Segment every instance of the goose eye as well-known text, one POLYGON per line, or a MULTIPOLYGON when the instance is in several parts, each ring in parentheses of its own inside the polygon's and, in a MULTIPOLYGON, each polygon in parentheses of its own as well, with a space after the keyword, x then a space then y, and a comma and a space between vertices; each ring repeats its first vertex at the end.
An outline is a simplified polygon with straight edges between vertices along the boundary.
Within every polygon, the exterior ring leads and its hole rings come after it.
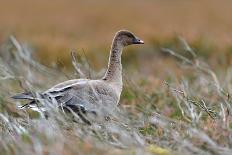
POLYGON ((134 43, 132 44, 143 44, 145 43, 141 40, 137 38, 134 38, 132 42, 134 43))

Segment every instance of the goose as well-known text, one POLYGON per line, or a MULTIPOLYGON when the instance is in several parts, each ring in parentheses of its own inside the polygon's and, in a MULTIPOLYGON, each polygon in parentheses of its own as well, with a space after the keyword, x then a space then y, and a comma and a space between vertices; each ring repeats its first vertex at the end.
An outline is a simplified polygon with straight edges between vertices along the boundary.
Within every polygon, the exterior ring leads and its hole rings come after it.
POLYGON ((144 44, 144 42, 137 37, 131 32, 127 30, 119 30, 115 35, 112 42, 108 64, 108 67, 104 76, 100 79, 95 80, 93 79, 75 79, 66 81, 58 84, 45 91, 40 93, 26 92, 12 96, 13 99, 20 99, 29 100, 29 103, 22 105, 21 108, 33 108, 39 105, 36 103, 41 102, 41 99, 49 102, 47 103, 51 103, 55 100, 62 109, 71 110, 77 113, 84 122, 90 124, 80 113, 80 112, 84 113, 88 112, 89 105, 93 105, 96 101, 100 100, 104 103, 105 102, 109 102, 113 105, 118 105, 123 86, 122 75, 122 70, 121 57, 124 47, 134 44, 144 44))

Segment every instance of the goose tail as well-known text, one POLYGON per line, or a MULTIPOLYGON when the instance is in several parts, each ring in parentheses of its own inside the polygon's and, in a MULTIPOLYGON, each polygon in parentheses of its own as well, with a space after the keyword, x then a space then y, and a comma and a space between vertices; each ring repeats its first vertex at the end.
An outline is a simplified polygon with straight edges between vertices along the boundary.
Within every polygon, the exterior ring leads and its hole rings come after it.
POLYGON ((11 97, 11 98, 16 99, 23 99, 34 100, 35 99, 33 94, 30 92, 24 92, 26 93, 17 94, 11 97))

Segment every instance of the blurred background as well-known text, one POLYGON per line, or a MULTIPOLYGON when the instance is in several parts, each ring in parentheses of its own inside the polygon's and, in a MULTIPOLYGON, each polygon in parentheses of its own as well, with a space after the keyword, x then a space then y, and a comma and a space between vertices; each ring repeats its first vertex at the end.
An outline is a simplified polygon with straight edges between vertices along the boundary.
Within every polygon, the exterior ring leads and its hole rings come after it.
MULTIPOLYGON (((232 0, 226 0, 82 0, 0 0, 0 118, 0 140, 0 154, 60 154, 64 155, 79 154, 105 154, 109 155, 148 154, 163 155, 174 154, 231 155, 232 138, 232 70, 231 66, 232 62, 232 0), (102 76, 107 66, 110 46, 115 33, 121 29, 128 29, 143 40, 146 44, 126 47, 122 57, 124 86, 120 101, 119 111, 114 114, 113 119, 92 127, 77 123, 62 113, 55 113, 45 119, 44 115, 28 110, 19 110, 18 106, 25 103, 13 100, 9 97, 24 91, 41 92, 62 81, 81 77, 80 70, 84 72, 88 77, 97 78, 102 76), (74 50, 79 56, 75 64, 79 70, 75 71, 72 65, 71 53, 74 50), (175 153, 169 150, 178 151, 175 153)), ((54 112, 49 110, 49 114, 54 112)))
POLYGON ((143 67, 149 65, 155 68, 164 65, 163 60, 159 63, 160 58, 165 59, 161 56, 159 48, 174 46, 177 41, 177 35, 185 38, 196 51, 198 55, 201 55, 207 59, 212 56, 218 60, 213 63, 218 62, 229 64, 232 51, 231 43, 232 39, 232 16, 231 12, 232 8, 232 1, 228 0, 167 0, 119 0, 115 1, 103 0, 99 1, 87 0, 83 1, 77 0, 60 0, 52 1, 42 0, 38 1, 24 0, 17 1, 15 0, 2 1, 0 7, 0 19, 1 23, 0 30, 0 44, 4 43, 10 35, 14 34, 20 42, 27 42, 32 46, 35 52, 34 56, 38 58, 41 63, 48 65, 53 65, 59 62, 66 68, 70 68, 70 51, 75 50, 80 53, 85 53, 93 66, 98 70, 106 65, 111 42, 115 32, 121 29, 128 29, 144 40, 146 44, 144 46, 130 47, 124 53, 124 63, 133 64, 132 66, 141 66, 143 72, 150 72, 152 68, 147 69, 143 67))

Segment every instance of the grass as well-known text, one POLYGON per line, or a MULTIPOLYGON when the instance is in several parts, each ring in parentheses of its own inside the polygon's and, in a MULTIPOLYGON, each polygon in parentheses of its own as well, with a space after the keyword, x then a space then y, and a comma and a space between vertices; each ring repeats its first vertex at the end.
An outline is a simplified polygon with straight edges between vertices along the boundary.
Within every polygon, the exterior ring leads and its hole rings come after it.
POLYGON ((231 52, 231 2, 227 0, 218 1, 214 0, 188 1, 148 1, 130 0, 121 2, 104 0, 96 2, 61 0, 55 2, 21 0, 20 2, 14 1, 4 1, 0 7, 0 19, 1 23, 0 38, 0 154, 63 154, 67 155, 76 154, 105 154, 110 155, 115 154, 153 154, 157 155, 182 154, 191 155, 196 154, 209 155, 219 154, 224 155, 231 154, 232 140, 231 94, 232 90, 231 52), (102 66, 106 66, 108 55, 107 49, 114 32, 124 27, 134 32, 146 42, 143 47, 129 48, 123 53, 124 81, 124 88, 121 98, 119 107, 105 107, 99 106, 100 111, 104 111, 112 118, 106 122, 101 115, 91 127, 85 124, 74 114, 70 116, 63 113, 52 106, 49 113, 51 117, 46 118, 43 114, 29 110, 21 110, 16 108, 23 103, 10 99, 11 96, 24 90, 37 91, 42 91, 62 81, 74 78, 85 77, 97 78, 103 75, 105 69, 101 70, 102 66), (6 36, 12 33, 20 37, 20 41, 28 41, 33 44, 21 44, 13 37, 5 41, 6 36), (71 61, 70 50, 79 53, 75 61, 71 61), (175 36, 182 33, 183 37, 175 36), (186 38, 190 45, 183 39, 186 38))
MULTIPOLYGON (((83 57, 74 57, 78 59, 72 62, 76 69, 76 74, 70 73, 65 75, 62 70, 55 68, 48 68, 42 65, 32 58, 31 51, 27 46, 21 44, 12 36, 11 40, 2 47, 0 63, 1 68, 0 87, 1 91, 0 100, 0 150, 1 154, 102 154, 156 154, 160 155, 179 154, 209 154, 207 155, 216 154, 227 155, 231 154, 231 149, 232 141, 231 137, 232 111, 231 87, 232 73, 228 65, 224 74, 217 74, 220 70, 214 70, 209 67, 204 60, 198 57, 194 50, 182 39, 178 42, 182 45, 175 48, 164 48, 161 50, 169 54, 164 57, 160 55, 159 58, 165 61, 171 61, 177 64, 178 68, 167 74, 165 78, 155 80, 145 75, 134 72, 127 68, 126 71, 131 72, 127 75, 124 71, 124 88, 119 107, 107 106, 102 107, 99 103, 99 111, 103 110, 110 119, 106 121, 103 115, 94 119, 94 123, 90 126, 83 123, 75 114, 67 115, 58 110, 51 105, 48 119, 41 113, 18 109, 17 106, 21 104, 17 101, 13 101, 8 97, 23 89, 35 91, 43 90, 58 82, 74 77, 80 77, 80 68, 83 74, 90 72, 93 77, 100 76, 91 70, 87 62, 83 57), (177 51, 187 52, 187 55, 177 51)), ((152 67, 150 64, 149 68, 151 71, 152 67)), ((159 77, 159 72, 155 75, 159 77)))

